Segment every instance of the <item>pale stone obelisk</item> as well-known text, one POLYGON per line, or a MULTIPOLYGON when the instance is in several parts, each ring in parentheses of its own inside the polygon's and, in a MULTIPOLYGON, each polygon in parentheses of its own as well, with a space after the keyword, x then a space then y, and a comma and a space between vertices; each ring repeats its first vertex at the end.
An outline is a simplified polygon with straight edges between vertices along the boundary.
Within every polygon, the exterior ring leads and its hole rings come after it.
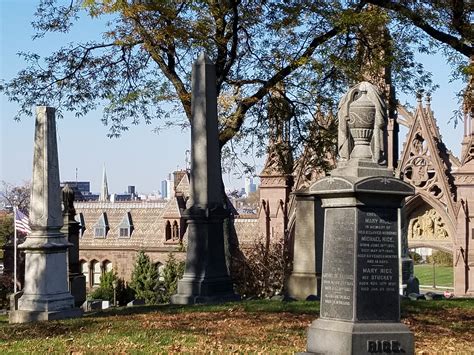
POLYGON ((223 221, 228 212, 224 207, 222 194, 221 161, 218 134, 216 82, 215 66, 205 54, 201 54, 193 66, 192 81, 191 162, 190 180, 191 184, 191 198, 185 211, 188 227, 188 237, 186 267, 183 278, 178 282, 178 292, 172 297, 171 302, 177 304, 212 303, 240 299, 233 291, 233 286, 226 267, 224 245, 224 230, 223 221))
POLYGON ((19 247, 25 251, 25 283, 22 296, 18 300, 15 310, 10 311, 9 319, 11 323, 18 323, 66 318, 80 316, 82 312, 78 308, 74 308, 74 299, 68 289, 68 281, 67 250, 70 245, 65 236, 60 230, 63 224, 63 218, 61 208, 61 200, 55 118, 55 108, 40 106, 36 108, 36 120, 32 186, 30 212, 29 218, 32 232, 19 247))

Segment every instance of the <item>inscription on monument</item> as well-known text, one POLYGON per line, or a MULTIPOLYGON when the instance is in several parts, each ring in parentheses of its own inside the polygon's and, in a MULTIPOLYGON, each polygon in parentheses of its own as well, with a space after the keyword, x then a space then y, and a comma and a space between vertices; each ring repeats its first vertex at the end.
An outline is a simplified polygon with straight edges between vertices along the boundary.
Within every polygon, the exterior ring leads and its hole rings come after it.
POLYGON ((358 213, 357 268, 358 272, 357 277, 357 320, 386 320, 399 321, 399 307, 398 284, 399 280, 398 267, 398 240, 397 235, 398 231, 397 214, 396 209, 369 208, 360 208, 358 213))
POLYGON ((325 225, 324 251, 322 286, 321 316, 326 318, 353 320, 353 299, 354 277, 354 267, 353 263, 354 257, 355 218, 353 209, 347 208, 338 209, 330 209, 326 211, 326 220, 335 221, 325 225))

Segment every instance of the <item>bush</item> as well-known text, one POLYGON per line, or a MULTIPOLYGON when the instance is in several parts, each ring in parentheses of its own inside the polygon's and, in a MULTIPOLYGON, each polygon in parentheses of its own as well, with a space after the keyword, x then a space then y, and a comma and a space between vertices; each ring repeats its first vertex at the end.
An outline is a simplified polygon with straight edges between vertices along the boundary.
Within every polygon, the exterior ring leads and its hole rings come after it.
POLYGON ((427 262, 429 263, 433 263, 433 262, 438 265, 445 266, 452 266, 453 264, 453 257, 451 253, 437 250, 432 253, 432 255, 427 257, 427 262))
POLYGON ((237 288, 237 292, 243 297, 249 297, 268 298, 283 293, 284 283, 291 270, 291 264, 288 251, 283 240, 266 244, 262 237, 254 242, 251 248, 247 249, 239 255, 232 257, 232 275, 237 288))
POLYGON ((418 264, 422 262, 422 258, 421 255, 413 251, 410 251, 409 253, 409 257, 413 260, 414 264, 418 264))
POLYGON ((9 299, 9 295, 13 293, 13 282, 10 276, 5 274, 1 274, 3 275, 0 275, 0 309, 8 309, 10 300, 9 299))
POLYGON ((95 299, 108 300, 112 304, 114 300, 114 296, 113 281, 117 281, 116 292, 117 301, 118 305, 124 305, 130 301, 134 298, 133 290, 126 286, 123 280, 118 278, 114 271, 110 271, 103 274, 100 279, 100 286, 89 294, 88 299, 95 299))
POLYGON ((132 275, 132 279, 129 286, 134 290, 137 299, 143 299, 148 304, 156 304, 159 300, 159 274, 157 269, 148 256, 143 251, 139 251, 132 275))
POLYGON ((166 303, 170 301, 171 296, 177 292, 177 283, 179 279, 183 276, 185 268, 185 262, 181 261, 177 261, 173 254, 170 252, 165 266, 162 270, 162 275, 160 275, 162 280, 160 283, 160 302, 166 303))

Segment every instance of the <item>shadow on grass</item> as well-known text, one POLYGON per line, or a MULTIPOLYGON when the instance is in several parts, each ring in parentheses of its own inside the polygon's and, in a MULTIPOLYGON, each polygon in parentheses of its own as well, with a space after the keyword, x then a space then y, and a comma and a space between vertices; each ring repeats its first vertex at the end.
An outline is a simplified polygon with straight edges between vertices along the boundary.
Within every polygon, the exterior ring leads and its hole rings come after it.
POLYGON ((87 329, 92 329, 98 322, 97 320, 84 318, 77 318, 73 319, 40 322, 20 324, 8 324, 8 319, 4 322, 0 320, 0 343, 6 341, 21 341, 26 338, 31 339, 52 337, 73 334, 71 333, 83 332, 87 329))
POLYGON ((248 313, 255 313, 259 312, 268 313, 274 313, 285 312, 297 314, 310 314, 319 315, 319 302, 300 301, 288 302, 265 300, 254 300, 250 301, 233 302, 220 304, 177 305, 167 304, 112 308, 95 312, 86 313, 84 317, 97 317, 122 316, 151 313, 160 312, 158 313, 173 314, 199 312, 220 312, 235 309, 240 309, 248 313))

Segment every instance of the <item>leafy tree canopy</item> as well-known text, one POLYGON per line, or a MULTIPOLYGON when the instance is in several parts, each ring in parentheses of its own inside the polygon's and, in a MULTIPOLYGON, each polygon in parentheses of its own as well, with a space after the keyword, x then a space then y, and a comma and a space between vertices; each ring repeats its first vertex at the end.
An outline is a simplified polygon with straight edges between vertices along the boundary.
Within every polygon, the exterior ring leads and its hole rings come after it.
MULTIPOLYGON (((103 105, 103 122, 110 127, 110 136, 118 136, 132 124, 156 122, 185 125, 191 120, 190 85, 191 63, 203 49, 216 64, 217 75, 216 86, 219 97, 221 147, 231 140, 236 144, 256 135, 263 139, 269 126, 264 113, 270 92, 280 83, 285 97, 291 104, 293 116, 290 127, 293 136, 306 139, 316 106, 324 113, 332 111, 341 93, 351 84, 362 79, 364 73, 381 73, 382 68, 391 67, 394 86, 400 91, 412 92, 421 88, 433 89, 430 76, 414 58, 415 51, 445 50, 454 65, 465 64, 465 57, 472 54, 472 36, 467 1, 335 1, 305 0, 274 1, 233 0, 63 0, 40 0, 33 25, 39 38, 50 32, 68 32, 80 16, 108 19, 101 41, 92 40, 65 45, 45 58, 27 52, 19 54, 29 63, 13 80, 0 84, 0 90, 19 105, 18 117, 32 114, 32 105, 47 104, 58 108, 59 112, 72 111, 81 116, 103 105)), ((311 125, 324 135, 326 130, 323 126, 311 125)), ((247 142, 243 145, 248 149, 252 146, 247 142)))
POLYGON ((24 213, 28 215, 29 211, 30 203, 31 187, 31 183, 26 182, 22 185, 14 185, 6 182, 1 180, 0 201, 8 206, 12 207, 14 206, 24 213))

